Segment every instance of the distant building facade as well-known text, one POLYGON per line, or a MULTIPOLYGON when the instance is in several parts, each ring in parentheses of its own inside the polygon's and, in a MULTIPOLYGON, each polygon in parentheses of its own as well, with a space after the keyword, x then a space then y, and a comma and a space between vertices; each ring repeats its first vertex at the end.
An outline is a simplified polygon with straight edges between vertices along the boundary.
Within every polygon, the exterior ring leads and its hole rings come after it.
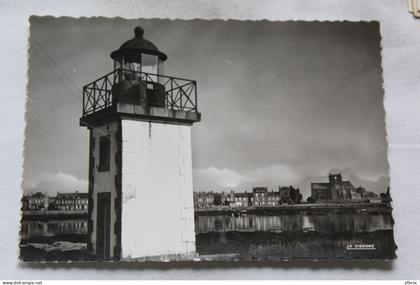
POLYGON ((247 207, 248 205, 248 197, 247 193, 236 193, 234 196, 235 201, 234 205, 236 206, 234 207, 247 207))
POLYGON ((279 190, 280 202, 282 204, 298 204, 301 202, 302 198, 302 196, 299 188, 295 188, 292 186, 285 187, 279 186, 279 190))
POLYGON ((279 191, 268 191, 268 187, 253 187, 251 192, 243 191, 245 192, 236 192, 234 191, 217 193, 215 192, 194 192, 194 207, 197 208, 220 207, 240 208, 253 207, 274 207, 283 204, 298 204, 301 202, 302 196, 299 189, 291 186, 289 187, 279 187, 279 191))
POLYGON ((350 181, 343 181, 341 173, 336 174, 329 174, 329 182, 325 183, 311 183, 311 197, 313 201, 326 201, 333 200, 331 201, 348 200, 360 200, 364 199, 367 192, 366 189, 360 186, 356 188, 350 181))
POLYGON ((235 205, 235 193, 236 192, 232 191, 228 193, 222 192, 221 196, 222 200, 222 205, 225 206, 234 207, 235 205))
POLYGON ((86 193, 82 193, 77 192, 73 193, 57 193, 55 204, 55 208, 58 210, 87 210, 88 208, 88 194, 86 193))
POLYGON ((47 210, 88 210, 88 194, 76 192, 72 193, 61 193, 57 192, 57 196, 54 197, 40 192, 36 192, 38 193, 26 195, 22 197, 22 210, 26 211, 47 210))
POLYGON ((267 187, 253 187, 253 194, 254 206, 258 207, 265 206, 266 206, 267 200, 266 201, 268 191, 267 187))
POLYGON ((38 193, 23 196, 22 199, 22 210, 47 210, 49 206, 49 199, 48 195, 45 194, 40 192, 36 192, 38 193))
POLYGON ((193 194, 194 206, 197 208, 206 208, 211 206, 214 205, 214 193, 212 192, 193 192, 193 194))
POLYGON ((265 206, 269 206, 273 207, 281 204, 281 197, 279 192, 270 191, 272 192, 267 191, 269 192, 266 193, 265 206))
POLYGON ((78 193, 78 194, 75 199, 75 209, 78 210, 88 210, 88 204, 89 198, 88 193, 78 193))
POLYGON ((367 192, 366 188, 360 186, 356 188, 356 192, 360 194, 362 196, 360 197, 365 197, 365 195, 366 195, 368 191, 367 192))

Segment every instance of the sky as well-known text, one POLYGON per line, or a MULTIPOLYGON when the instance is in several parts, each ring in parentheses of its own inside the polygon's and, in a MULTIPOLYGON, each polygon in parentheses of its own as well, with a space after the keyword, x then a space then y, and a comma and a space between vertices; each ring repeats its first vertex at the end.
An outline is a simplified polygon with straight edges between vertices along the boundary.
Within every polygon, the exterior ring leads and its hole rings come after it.
POLYGON ((145 29, 144 37, 152 42, 169 57, 164 66, 166 75, 197 80, 198 89, 198 107, 202 115, 202 121, 193 125, 192 132, 194 191, 250 191, 253 186, 266 186, 272 191, 283 185, 293 185, 300 188, 305 198, 310 194, 310 182, 327 182, 329 172, 340 172, 356 186, 362 185, 375 192, 384 192, 389 183, 380 48, 380 30, 378 22, 295 22, 196 20, 163 20, 155 19, 127 20, 120 18, 72 18, 30 17, 29 59, 23 181, 22 186, 25 193, 40 191, 50 193, 73 191, 87 192, 88 170, 88 130, 80 126, 82 86, 112 71, 113 63, 109 54, 133 36, 134 27, 140 25, 145 29))

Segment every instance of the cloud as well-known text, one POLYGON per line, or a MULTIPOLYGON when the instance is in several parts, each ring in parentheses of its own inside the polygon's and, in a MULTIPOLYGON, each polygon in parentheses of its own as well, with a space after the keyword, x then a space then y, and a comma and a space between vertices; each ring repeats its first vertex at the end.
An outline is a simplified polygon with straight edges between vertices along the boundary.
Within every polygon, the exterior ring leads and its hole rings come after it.
POLYGON ((200 182, 198 183, 199 187, 213 188, 215 187, 230 188, 235 188, 246 178, 234 170, 224 168, 220 169, 212 166, 209 167, 204 169, 199 169, 194 171, 195 177, 200 182))
POLYGON ((231 189, 242 189, 244 190, 252 188, 254 186, 265 186, 277 188, 280 185, 293 185, 302 179, 300 171, 290 166, 279 164, 273 164, 251 170, 239 171, 226 168, 219 168, 212 166, 194 171, 194 182, 196 190, 206 190, 204 191, 212 190, 217 191, 231 189))
POLYGON ((256 169, 247 173, 248 181, 254 181, 260 184, 265 182, 266 183, 278 185, 288 185, 297 183, 301 179, 301 175, 299 170, 289 166, 280 164, 271 164, 271 165, 256 169))
POLYGON ((88 183, 86 180, 80 179, 71 174, 62 172, 54 173, 46 172, 24 180, 23 185, 24 191, 25 193, 34 192, 45 192, 49 194, 55 194, 58 192, 73 192, 77 191, 82 192, 88 192, 88 183))

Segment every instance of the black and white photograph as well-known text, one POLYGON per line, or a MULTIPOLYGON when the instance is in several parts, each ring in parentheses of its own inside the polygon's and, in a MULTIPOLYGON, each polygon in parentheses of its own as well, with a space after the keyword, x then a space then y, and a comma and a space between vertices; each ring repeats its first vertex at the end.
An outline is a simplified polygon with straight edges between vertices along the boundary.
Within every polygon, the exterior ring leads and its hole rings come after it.
POLYGON ((99 261, 265 261, 342 259, 351 260, 391 260, 396 258, 392 201, 394 192, 390 185, 381 52, 381 27, 379 21, 276 21, 141 19, 32 16, 29 21, 27 88, 19 250, 21 261, 99 261))

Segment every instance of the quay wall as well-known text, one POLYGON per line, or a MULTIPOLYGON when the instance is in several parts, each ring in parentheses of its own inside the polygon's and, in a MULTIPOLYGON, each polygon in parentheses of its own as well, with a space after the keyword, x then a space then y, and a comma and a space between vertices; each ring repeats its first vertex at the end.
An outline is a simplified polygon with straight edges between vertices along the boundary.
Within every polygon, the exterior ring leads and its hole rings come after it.
POLYGON ((87 210, 40 210, 36 211, 22 211, 22 219, 25 220, 40 220, 61 219, 85 218, 87 218, 88 212, 87 210))
POLYGON ((389 203, 351 203, 347 204, 339 203, 336 204, 330 203, 321 204, 320 202, 315 204, 304 204, 286 205, 282 205, 271 207, 257 207, 253 206, 247 207, 222 207, 200 208, 195 208, 195 214, 200 215, 211 215, 230 214, 246 210, 246 213, 251 214, 271 214, 303 211, 320 213, 327 212, 352 212, 356 211, 365 212, 379 212, 383 213, 393 211, 389 203))

